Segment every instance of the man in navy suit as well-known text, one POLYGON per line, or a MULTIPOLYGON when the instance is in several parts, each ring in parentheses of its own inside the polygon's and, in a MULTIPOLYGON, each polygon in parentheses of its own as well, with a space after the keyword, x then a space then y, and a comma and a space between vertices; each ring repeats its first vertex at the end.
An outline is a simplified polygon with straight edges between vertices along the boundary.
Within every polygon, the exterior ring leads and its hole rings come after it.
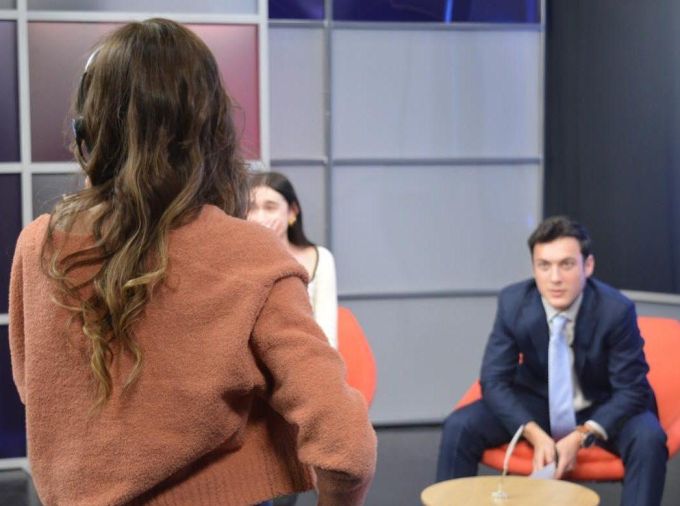
POLYGON ((666 436, 658 421, 654 396, 646 377, 648 370, 633 303, 617 290, 591 277, 594 267, 588 234, 581 225, 564 217, 551 217, 540 224, 528 240, 532 259, 533 279, 514 284, 501 291, 494 325, 485 350, 481 373, 482 399, 453 412, 444 422, 437 472, 437 481, 475 475, 484 450, 508 442, 519 427, 523 427, 522 435, 534 448, 533 464, 534 470, 556 462, 555 479, 574 467, 577 452, 581 447, 598 444, 621 456, 625 469, 621 504, 627 506, 660 506, 664 486, 667 456, 666 436), (559 342, 563 343, 563 360, 557 351, 559 342), (559 396, 570 400, 557 406, 559 396))

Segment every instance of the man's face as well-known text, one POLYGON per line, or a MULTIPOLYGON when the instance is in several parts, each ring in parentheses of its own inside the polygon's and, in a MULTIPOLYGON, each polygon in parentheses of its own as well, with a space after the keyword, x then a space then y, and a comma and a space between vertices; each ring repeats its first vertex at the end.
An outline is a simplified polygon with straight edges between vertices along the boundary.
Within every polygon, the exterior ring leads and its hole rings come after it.
POLYGON ((594 259, 591 254, 584 260, 580 250, 580 245, 577 239, 570 237, 562 237, 551 242, 536 244, 533 250, 533 273, 539 292, 548 303, 557 310, 566 310, 578 297, 584 288, 586 280, 594 271, 594 259))

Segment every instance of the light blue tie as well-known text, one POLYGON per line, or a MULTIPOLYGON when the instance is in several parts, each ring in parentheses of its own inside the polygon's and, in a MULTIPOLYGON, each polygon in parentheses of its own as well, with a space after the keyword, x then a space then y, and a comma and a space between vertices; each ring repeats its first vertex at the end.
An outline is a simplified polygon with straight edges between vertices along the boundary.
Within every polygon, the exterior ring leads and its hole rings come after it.
POLYGON ((575 414, 574 410, 569 347, 567 343, 565 329, 568 319, 562 315, 557 315, 552 319, 549 346, 548 369, 549 395, 549 407, 551 432, 554 439, 557 441, 575 429, 575 414))

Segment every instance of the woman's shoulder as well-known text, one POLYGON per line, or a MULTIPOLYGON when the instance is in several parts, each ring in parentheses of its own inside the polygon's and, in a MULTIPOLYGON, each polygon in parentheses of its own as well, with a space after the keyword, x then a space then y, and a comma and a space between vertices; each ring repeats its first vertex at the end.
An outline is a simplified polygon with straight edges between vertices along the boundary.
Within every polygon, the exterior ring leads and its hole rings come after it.
POLYGON ((229 215, 219 208, 212 205, 205 205, 194 220, 176 231, 177 236, 185 236, 204 241, 200 244, 214 245, 227 244, 231 247, 260 247, 264 249, 277 249, 279 241, 263 226, 229 215))
POLYGON ((41 215, 36 218, 25 227, 22 232, 25 235, 31 235, 43 232, 47 227, 49 223, 50 219, 50 214, 45 213, 41 215))
POLYGON ((332 253, 326 248, 322 246, 316 246, 318 254, 319 260, 319 264, 334 264, 334 257, 332 253))
POLYGON ((311 246, 314 250, 316 254, 316 260, 311 278, 311 281, 315 281, 319 277, 327 278, 330 276, 334 278, 335 276, 335 263, 333 255, 329 250, 322 246, 311 246))
POLYGON ((42 214, 27 225, 22 230, 17 241, 17 245, 22 244, 33 245, 37 243, 41 243, 43 241, 50 219, 50 214, 42 214))
POLYGON ((204 206, 196 220, 178 230, 176 236, 176 247, 188 246, 205 261, 218 264, 223 262, 225 266, 238 267, 258 271, 266 267, 267 271, 277 272, 281 275, 294 274, 306 278, 306 274, 285 248, 279 239, 267 228, 256 223, 230 216, 216 206, 204 206))

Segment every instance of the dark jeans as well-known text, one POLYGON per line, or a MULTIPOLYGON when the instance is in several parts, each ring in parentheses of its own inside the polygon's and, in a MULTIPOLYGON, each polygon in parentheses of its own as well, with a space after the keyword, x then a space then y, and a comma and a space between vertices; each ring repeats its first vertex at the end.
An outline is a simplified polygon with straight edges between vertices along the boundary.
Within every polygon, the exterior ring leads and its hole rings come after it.
MULTIPOLYGON (((621 506, 657 506, 661 504, 668 455, 666 445, 666 435, 654 414, 649 411, 634 416, 627 420, 619 432, 601 445, 621 457, 625 468, 621 506)), ((491 412, 484 401, 480 400, 455 411, 444 421, 437 470, 437 481, 476 475, 478 465, 485 450, 509 442, 511 435, 491 412)), ((545 430, 549 428, 549 419, 547 402, 532 395, 522 396, 522 404, 535 416, 534 420, 545 430)), ((589 418, 590 409, 577 413, 577 423, 582 423, 589 418)))
POLYGON ((297 494, 294 494, 290 495, 276 498, 273 502, 273 506, 293 506, 296 504, 297 498, 297 494))
POLYGON ((263 502, 253 506, 294 506, 296 502, 297 498, 297 494, 293 494, 293 495, 278 497, 272 500, 263 502))

